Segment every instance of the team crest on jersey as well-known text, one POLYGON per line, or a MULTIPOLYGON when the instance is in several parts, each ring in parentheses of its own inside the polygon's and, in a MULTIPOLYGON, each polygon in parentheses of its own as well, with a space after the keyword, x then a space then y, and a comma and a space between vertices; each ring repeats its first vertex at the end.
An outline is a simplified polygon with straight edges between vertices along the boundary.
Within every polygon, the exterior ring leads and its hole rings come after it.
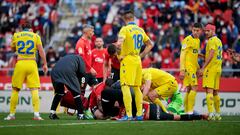
POLYGON ((196 78, 195 74, 192 74, 192 78, 196 78))
POLYGON ((198 53, 198 50, 197 49, 193 49, 193 53, 198 53))
POLYGON ((182 47, 182 49, 186 49, 187 45, 185 44, 183 44, 182 47))
POLYGON ((83 52, 82 48, 78 48, 78 53, 80 54, 84 53, 83 52))
POLYGON ((98 57, 96 59, 95 57, 95 62, 103 63, 104 60, 102 58, 98 57))

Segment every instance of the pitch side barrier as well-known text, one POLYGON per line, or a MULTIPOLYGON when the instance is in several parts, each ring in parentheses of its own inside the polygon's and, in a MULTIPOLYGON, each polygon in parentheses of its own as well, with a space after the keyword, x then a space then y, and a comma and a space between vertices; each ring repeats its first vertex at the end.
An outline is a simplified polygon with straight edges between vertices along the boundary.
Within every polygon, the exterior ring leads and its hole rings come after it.
MULTIPOLYGON (((219 89, 221 100, 221 111, 223 115, 240 115, 240 78, 226 78, 222 77, 220 81, 220 91, 219 89)), ((51 102, 53 95, 53 88, 51 82, 51 78, 48 76, 41 76, 40 79, 41 83, 41 87, 39 93, 41 100, 41 109, 39 109, 43 112, 48 112, 50 107, 51 102)), ((9 107, 11 92, 11 76, 4 76, 0 75, 0 112, 7 112, 9 111, 9 107)), ((26 89, 26 85, 24 84, 19 96, 19 106, 17 111, 22 112, 32 112, 31 93, 26 89)), ((199 83, 198 93, 196 99, 195 110, 202 113, 206 113, 207 111, 206 100, 206 95, 204 89, 200 86, 202 86, 202 81, 203 80, 199 79, 199 83)), ((183 97, 185 93, 185 89, 182 84, 180 80, 176 77, 179 83, 179 90, 183 93, 183 97)), ((180 70, 169 69, 167 71, 175 73, 179 71, 180 70)), ((232 69, 231 72, 233 72, 232 69)))

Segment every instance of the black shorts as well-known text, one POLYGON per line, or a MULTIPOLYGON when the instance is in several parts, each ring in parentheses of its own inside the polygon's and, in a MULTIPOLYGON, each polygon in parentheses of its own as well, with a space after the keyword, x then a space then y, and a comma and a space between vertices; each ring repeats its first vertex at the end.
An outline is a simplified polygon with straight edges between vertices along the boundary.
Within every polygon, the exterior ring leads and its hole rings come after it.
POLYGON ((163 111, 160 106, 159 106, 155 104, 150 104, 149 119, 150 120, 174 120, 174 116, 173 114, 169 114, 164 112, 163 111))
POLYGON ((115 83, 117 81, 120 79, 120 69, 117 69, 112 67, 111 72, 111 77, 115 83))
POLYGON ((63 83, 59 82, 52 82, 55 92, 56 93, 61 94, 65 94, 64 90, 65 90, 64 86, 66 86, 68 90, 72 93, 73 97, 74 96, 81 94, 79 93, 74 90, 73 90, 68 86, 63 83))
POLYGON ((114 105, 116 101, 118 101, 120 106, 123 105, 122 96, 121 90, 117 89, 107 88, 108 89, 104 89, 101 93, 101 102, 104 116, 117 116, 119 113, 120 109, 119 107, 115 107, 114 105))
POLYGON ((80 81, 81 83, 81 87, 80 85, 81 91, 81 93, 84 94, 85 92, 85 91, 87 84, 90 86, 92 86, 98 84, 98 81, 95 76, 94 76, 90 73, 86 73, 85 77, 82 77, 80 81))
POLYGON ((99 84, 100 83, 103 81, 103 78, 96 78, 99 84))

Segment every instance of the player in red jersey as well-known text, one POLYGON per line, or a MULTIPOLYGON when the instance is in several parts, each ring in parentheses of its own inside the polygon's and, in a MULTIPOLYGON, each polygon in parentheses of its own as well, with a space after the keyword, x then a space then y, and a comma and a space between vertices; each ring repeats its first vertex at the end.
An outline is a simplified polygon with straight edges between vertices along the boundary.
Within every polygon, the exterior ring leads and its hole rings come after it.
POLYGON ((96 38, 95 43, 95 49, 92 50, 92 66, 96 71, 97 72, 96 77, 99 83, 103 81, 103 70, 104 60, 106 55, 106 51, 107 52, 105 48, 103 48, 104 43, 102 38, 101 37, 97 37, 99 38, 96 38))
POLYGON ((115 44, 110 44, 107 49, 107 51, 104 62, 103 75, 103 81, 107 81, 106 80, 108 77, 108 71, 111 71, 110 78, 112 78, 114 81, 115 82, 120 79, 120 63, 118 59, 117 50, 117 48, 115 44))
POLYGON ((82 36, 78 41, 76 45, 76 48, 75 49, 77 54, 79 54, 83 59, 85 63, 86 68, 86 72, 89 73, 93 74, 91 75, 96 75, 96 71, 92 68, 92 59, 91 61, 92 57, 91 44, 91 39, 94 34, 94 31, 93 26, 89 25, 84 25, 83 28, 83 34, 82 36))
POLYGON ((76 54, 80 55, 82 57, 85 64, 86 72, 86 76, 84 78, 80 78, 83 80, 81 80, 83 85, 81 86, 81 90, 84 90, 80 93, 84 94, 85 93, 86 83, 84 82, 89 82, 90 86, 97 84, 97 79, 95 77, 97 73, 95 69, 92 66, 92 56, 91 43, 91 39, 94 34, 94 30, 93 26, 86 24, 84 25, 83 26, 83 34, 81 38, 78 41, 75 48, 76 54))

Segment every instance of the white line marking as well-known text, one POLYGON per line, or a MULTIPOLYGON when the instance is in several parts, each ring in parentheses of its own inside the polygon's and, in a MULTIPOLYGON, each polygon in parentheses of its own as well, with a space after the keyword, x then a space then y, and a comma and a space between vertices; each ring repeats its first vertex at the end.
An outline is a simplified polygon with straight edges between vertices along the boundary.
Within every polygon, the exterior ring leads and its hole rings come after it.
POLYGON ((116 123, 120 123, 116 121, 111 121, 113 122, 86 122, 72 123, 61 123, 47 124, 32 124, 18 125, 1 125, 0 128, 16 127, 32 127, 45 126, 43 127, 48 126, 61 126, 76 125, 88 125, 101 124, 105 124, 116 123))
MULTIPOLYGON (((199 122, 197 121, 107 121, 105 122, 87 122, 71 123, 61 123, 45 124, 33 124, 17 125, 1 125, 0 128, 7 128, 24 127, 38 127, 55 126, 66 126, 83 125, 87 125, 104 124, 113 124, 126 123, 130 123, 132 124, 137 123, 152 122, 152 124, 157 123, 172 123, 179 122, 177 123, 192 122, 199 122)), ((240 121, 209 121, 209 123, 239 123, 240 125, 240 121)), ((203 121, 206 122, 208 121, 203 121)))

